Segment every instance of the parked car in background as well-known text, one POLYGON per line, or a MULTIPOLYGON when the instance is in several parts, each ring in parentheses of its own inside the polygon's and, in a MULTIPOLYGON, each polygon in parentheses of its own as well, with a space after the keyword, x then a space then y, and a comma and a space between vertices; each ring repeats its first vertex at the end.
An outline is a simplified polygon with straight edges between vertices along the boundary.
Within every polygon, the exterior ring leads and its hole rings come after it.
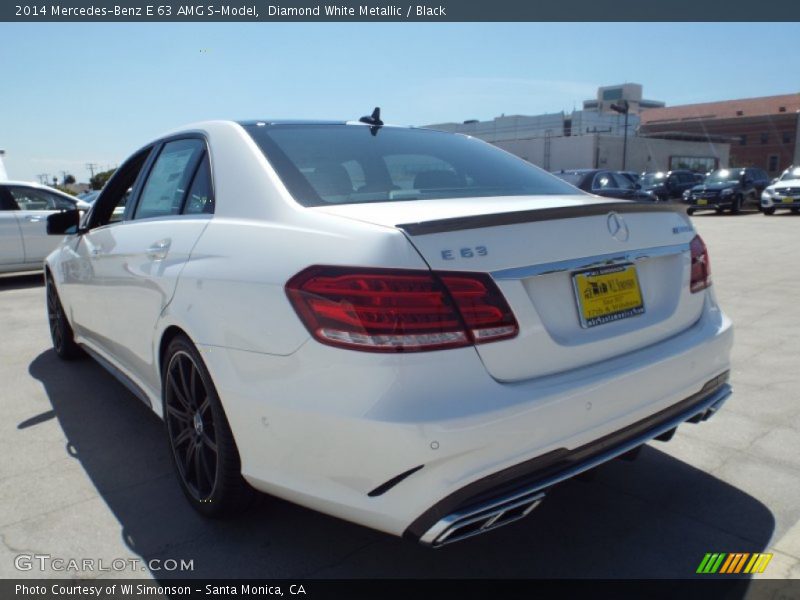
POLYGON ((69 195, 48 187, 29 182, 3 181, 0 185, 0 273, 4 273, 37 270, 42 269, 44 258, 59 244, 59 239, 47 235, 46 226, 46 218, 52 213, 67 210, 85 211, 91 206, 69 195))
POLYGON ((761 208, 765 215, 773 215, 777 209, 788 209, 795 213, 800 213, 800 166, 791 166, 783 172, 776 182, 768 186, 761 194, 761 208))
POLYGON ((614 201, 588 195, 527 162, 478 139, 432 130, 384 126, 376 110, 366 123, 253 121, 197 123, 159 138, 134 153, 112 176, 78 232, 78 214, 67 212, 48 218, 53 234, 69 234, 47 260, 46 289, 53 348, 61 358, 76 358, 86 349, 164 419, 176 475, 190 506, 207 517, 237 514, 253 495, 251 487, 308 507, 431 546, 442 546, 528 516, 554 485, 655 439, 667 440, 680 424, 708 419, 727 398, 733 327, 716 302, 705 245, 682 210, 662 204, 614 201), (131 189, 121 222, 112 215, 131 189))
POLYGON ((728 209, 734 214, 739 212, 747 203, 756 204, 759 196, 759 192, 755 185, 757 173, 752 168, 725 168, 714 171, 706 177, 703 183, 694 186, 683 193, 683 202, 689 206, 687 210, 690 215, 699 210, 714 210, 719 214, 728 209))
POLYGON ((685 191, 697 185, 698 181, 698 177, 693 171, 687 170, 674 170, 666 172, 649 172, 642 175, 640 181, 643 190, 648 191, 655 195, 661 201, 668 201, 674 199, 681 199, 685 191))
POLYGON ((654 195, 639 188, 638 184, 634 183, 626 176, 613 171, 600 169, 576 169, 574 170, 561 170, 552 174, 582 190, 600 196, 612 198, 631 200, 643 200, 652 201, 657 199, 654 195))

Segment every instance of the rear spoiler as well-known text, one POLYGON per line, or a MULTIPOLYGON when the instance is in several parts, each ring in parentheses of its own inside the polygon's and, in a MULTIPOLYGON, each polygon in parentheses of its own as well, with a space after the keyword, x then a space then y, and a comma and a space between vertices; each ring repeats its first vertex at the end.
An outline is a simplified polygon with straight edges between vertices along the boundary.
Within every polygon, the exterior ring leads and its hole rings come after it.
POLYGON ((412 223, 400 224, 396 226, 410 235, 422 235, 523 223, 603 215, 611 212, 622 213, 649 212, 669 212, 686 213, 687 206, 679 204, 627 201, 538 209, 521 211, 459 217, 412 223))

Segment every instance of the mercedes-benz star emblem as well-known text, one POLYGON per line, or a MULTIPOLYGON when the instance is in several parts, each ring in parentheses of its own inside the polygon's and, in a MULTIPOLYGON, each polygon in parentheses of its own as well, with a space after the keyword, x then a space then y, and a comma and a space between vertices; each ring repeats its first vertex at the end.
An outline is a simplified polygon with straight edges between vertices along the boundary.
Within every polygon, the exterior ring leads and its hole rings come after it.
POLYGON ((627 241, 629 237, 629 230, 627 225, 622 216, 617 213, 612 211, 607 215, 607 225, 609 232, 614 239, 621 242, 627 241))

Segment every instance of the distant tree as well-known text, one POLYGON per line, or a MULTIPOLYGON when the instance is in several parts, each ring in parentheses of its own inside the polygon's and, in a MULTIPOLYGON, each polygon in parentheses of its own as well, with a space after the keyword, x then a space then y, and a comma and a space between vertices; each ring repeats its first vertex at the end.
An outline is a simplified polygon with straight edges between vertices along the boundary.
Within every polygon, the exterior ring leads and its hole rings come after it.
POLYGON ((63 184, 66 185, 75 184, 76 180, 74 176, 68 173, 64 179, 63 184))
POLYGON ((98 190, 102 189, 105 184, 115 171, 115 169, 111 169, 106 171, 96 173, 90 180, 90 184, 93 190, 98 190))

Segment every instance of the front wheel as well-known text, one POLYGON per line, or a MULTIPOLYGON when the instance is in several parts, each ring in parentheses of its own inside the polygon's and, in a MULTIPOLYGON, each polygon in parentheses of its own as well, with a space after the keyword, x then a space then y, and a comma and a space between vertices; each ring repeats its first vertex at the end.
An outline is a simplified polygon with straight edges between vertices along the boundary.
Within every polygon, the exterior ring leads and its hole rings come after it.
POLYGON ((687 214, 689 215, 693 215, 695 211, 693 208, 688 208, 687 210, 687 214))
POLYGON ((732 204, 730 210, 731 214, 736 214, 740 213, 742 205, 742 197, 738 196, 733 199, 732 204))
POLYGON ((765 215, 770 216, 775 214, 775 208, 773 207, 764 207, 762 210, 765 215))
POLYGON ((253 490, 242 477, 240 457, 232 433, 215 387, 198 351, 186 336, 179 335, 168 345, 162 372, 164 417, 173 461, 182 490, 194 509, 207 517, 220 517, 239 512, 250 504, 255 495, 253 490))
POLYGON ((49 327, 54 351, 61 359, 70 360, 82 357, 84 353, 74 340, 74 333, 65 313, 52 278, 48 271, 45 276, 46 300, 49 327))

